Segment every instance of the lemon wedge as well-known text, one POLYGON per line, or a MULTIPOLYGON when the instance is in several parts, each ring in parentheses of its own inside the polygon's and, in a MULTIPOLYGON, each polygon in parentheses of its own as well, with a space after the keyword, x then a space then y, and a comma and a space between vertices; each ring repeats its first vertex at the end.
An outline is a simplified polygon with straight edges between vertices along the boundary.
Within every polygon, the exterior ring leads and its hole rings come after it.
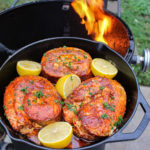
POLYGON ((118 72, 118 69, 108 61, 104 59, 100 58, 96 58, 92 60, 91 67, 92 72, 94 75, 95 76, 99 75, 99 76, 108 78, 112 78, 115 77, 118 72))
POLYGON ((66 75, 62 77, 58 80, 56 84, 56 88, 59 94, 60 94, 63 99, 65 99, 69 96, 67 95, 70 95, 75 88, 78 87, 81 82, 80 78, 76 75, 74 74, 68 74, 70 75, 66 75))
POLYGON ((39 63, 32 61, 26 60, 22 60, 17 62, 17 67, 16 65, 17 72, 20 76, 29 75, 39 75, 41 71, 41 67, 40 63, 39 63))
POLYGON ((69 142, 70 144, 72 138, 73 132, 72 126, 67 122, 56 122, 52 123, 46 126, 40 130, 38 134, 38 138, 43 145, 50 148, 64 148, 69 145, 69 142))

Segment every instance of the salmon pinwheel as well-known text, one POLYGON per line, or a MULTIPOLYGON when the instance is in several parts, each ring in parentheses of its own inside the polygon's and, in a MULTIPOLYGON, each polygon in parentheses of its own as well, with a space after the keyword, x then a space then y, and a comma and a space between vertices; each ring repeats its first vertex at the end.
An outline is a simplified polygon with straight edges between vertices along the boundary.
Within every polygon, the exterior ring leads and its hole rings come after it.
POLYGON ((4 98, 4 107, 6 116, 13 129, 26 135, 32 140, 33 139, 34 141, 34 137, 42 127, 50 123, 55 121, 59 121, 61 118, 61 105, 55 103, 56 100, 61 102, 61 99, 58 93, 53 85, 46 79, 42 77, 38 76, 21 76, 23 77, 18 77, 13 80, 8 86, 5 91, 4 98))
POLYGON ((92 60, 91 56, 86 52, 78 48, 70 47, 59 47, 61 48, 56 48, 48 51, 44 54, 41 61, 42 69, 42 74, 51 81, 53 82, 58 80, 61 77, 67 74, 74 74, 78 75, 81 79, 82 80, 88 79, 88 78, 92 77, 92 75, 90 67, 92 60))
POLYGON ((126 107, 126 93, 123 87, 117 81, 110 79, 97 76, 98 77, 91 78, 81 83, 65 101, 65 105, 63 109, 63 114, 65 121, 66 121, 73 125, 73 130, 76 136, 89 140, 95 140, 96 138, 109 136, 113 134, 113 132, 116 128, 122 121, 124 119, 122 119, 125 113, 126 107))

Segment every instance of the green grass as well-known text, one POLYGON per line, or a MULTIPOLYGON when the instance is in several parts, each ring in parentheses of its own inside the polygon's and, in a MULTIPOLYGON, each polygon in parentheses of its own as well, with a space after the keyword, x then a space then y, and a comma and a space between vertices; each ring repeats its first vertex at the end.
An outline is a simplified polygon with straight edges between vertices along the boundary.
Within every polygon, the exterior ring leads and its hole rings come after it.
MULTIPOLYGON (((14 0, 0 0, 0 11, 1 11, 8 8, 13 4, 14 0)), ((35 1, 37 0, 18 0, 20 1, 16 4, 18 5, 24 3, 35 1)))
MULTIPOLYGON (((150 0, 121 0, 121 2, 123 10, 121 17, 128 25, 133 33, 137 49, 139 54, 142 54, 142 51, 146 48, 150 48, 150 0)), ((147 73, 142 73, 139 65, 132 65, 133 68, 138 78, 138 80, 140 84, 150 86, 150 67, 147 73)), ((0 11, 10 7, 13 2, 13 0, 0 0, 0 11)), ((33 1, 35 0, 19 0, 19 4, 27 2, 33 1)))
MULTIPOLYGON (((123 10, 121 18, 128 24, 131 29, 131 30, 133 33, 137 49, 139 54, 142 54, 142 52, 145 48, 149 48, 150 50, 150 0, 122 0, 122 6, 123 10)), ((134 66, 132 65, 133 68, 138 78, 138 81, 140 84, 150 86, 150 67, 147 73, 142 73, 139 65, 134 66)))

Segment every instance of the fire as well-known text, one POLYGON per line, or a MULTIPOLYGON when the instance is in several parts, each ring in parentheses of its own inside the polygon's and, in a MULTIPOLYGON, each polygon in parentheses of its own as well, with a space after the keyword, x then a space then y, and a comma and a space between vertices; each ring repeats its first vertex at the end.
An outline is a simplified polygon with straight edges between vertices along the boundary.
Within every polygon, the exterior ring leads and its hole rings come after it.
POLYGON ((111 31, 111 18, 105 13, 103 9, 103 4, 104 6, 103 0, 75 0, 72 2, 72 6, 77 13, 80 17, 82 19, 81 24, 85 24, 86 30, 88 31, 88 35, 92 35, 95 41, 99 41, 104 43, 107 44, 108 44, 105 38, 104 39, 104 35, 111 31))

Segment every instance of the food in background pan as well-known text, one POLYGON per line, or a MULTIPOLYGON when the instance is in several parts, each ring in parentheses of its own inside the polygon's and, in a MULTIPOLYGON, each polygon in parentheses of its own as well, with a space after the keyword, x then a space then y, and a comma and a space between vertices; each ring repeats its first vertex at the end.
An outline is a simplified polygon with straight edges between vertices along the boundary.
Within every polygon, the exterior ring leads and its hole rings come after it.
POLYGON ((70 47, 59 47, 61 48, 56 48, 48 51, 44 54, 41 61, 42 69, 42 74, 51 81, 53 82, 58 80, 61 77, 67 74, 75 74, 77 75, 83 80, 90 78, 92 75, 90 67, 92 60, 91 56, 86 52, 78 48, 70 47))

